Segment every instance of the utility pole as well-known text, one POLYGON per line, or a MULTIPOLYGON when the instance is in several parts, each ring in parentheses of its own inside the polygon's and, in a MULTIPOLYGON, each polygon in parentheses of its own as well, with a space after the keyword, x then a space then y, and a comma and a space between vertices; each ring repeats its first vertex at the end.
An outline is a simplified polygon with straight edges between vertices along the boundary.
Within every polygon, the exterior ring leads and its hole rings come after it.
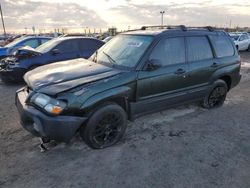
POLYGON ((163 28, 163 18, 165 11, 160 11, 161 17, 161 25, 163 28))
POLYGON ((3 16, 1 5, 0 3, 0 10, 2 22, 4 33, 4 34, 6 38, 6 33, 4 21, 3 16))

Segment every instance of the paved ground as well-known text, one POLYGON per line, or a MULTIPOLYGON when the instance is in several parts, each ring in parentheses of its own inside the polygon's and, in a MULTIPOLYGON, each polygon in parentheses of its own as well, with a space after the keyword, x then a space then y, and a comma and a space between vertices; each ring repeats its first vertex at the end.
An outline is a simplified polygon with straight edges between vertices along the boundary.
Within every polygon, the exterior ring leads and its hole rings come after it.
POLYGON ((38 146, 38 140, 22 129, 18 122, 19 118, 14 105, 14 91, 21 86, 7 86, 0 83, 0 187, 16 187, 20 188, 35 187, 102 187, 149 187, 204 188, 216 187, 221 188, 245 188, 250 187, 250 94, 250 53, 241 53, 244 62, 242 66, 243 79, 239 86, 231 91, 224 106, 215 110, 205 110, 194 104, 181 107, 142 117, 130 124, 125 137, 117 146, 102 150, 90 150, 77 135, 69 145, 59 144, 47 153, 40 153, 38 146))

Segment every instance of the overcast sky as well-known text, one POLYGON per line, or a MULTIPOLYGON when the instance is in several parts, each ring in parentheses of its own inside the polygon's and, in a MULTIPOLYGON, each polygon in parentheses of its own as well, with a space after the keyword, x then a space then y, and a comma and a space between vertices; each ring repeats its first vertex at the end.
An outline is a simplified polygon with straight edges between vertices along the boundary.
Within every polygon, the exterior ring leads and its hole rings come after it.
POLYGON ((70 28, 82 28, 86 27, 93 28, 106 28, 114 25, 120 29, 135 28, 144 25, 151 25, 160 24, 160 11, 165 9, 164 22, 165 24, 176 25, 182 24, 195 26, 206 25, 229 26, 231 19, 232 23, 232 26, 250 26, 250 0, 181 0, 170 1, 164 0, 71 0, 1 0, 2 7, 4 15, 6 27, 9 30, 24 30, 25 27, 30 28, 34 26, 38 29, 45 29, 61 28, 65 27, 70 28))

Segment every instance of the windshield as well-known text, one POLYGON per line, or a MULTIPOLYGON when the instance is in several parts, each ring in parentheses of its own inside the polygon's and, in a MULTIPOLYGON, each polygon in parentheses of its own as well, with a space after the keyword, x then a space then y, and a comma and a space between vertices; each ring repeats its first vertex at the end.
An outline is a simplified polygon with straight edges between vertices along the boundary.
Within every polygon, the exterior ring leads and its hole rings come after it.
POLYGON ((238 40, 240 36, 238 35, 231 35, 231 38, 236 41, 238 40))
POLYGON ((55 38, 56 39, 49 40, 49 41, 44 43, 36 48, 36 52, 37 51, 41 53, 45 53, 49 51, 57 45, 60 41, 55 38))
POLYGON ((25 40, 27 38, 25 37, 22 37, 18 38, 6 45, 4 46, 10 48, 14 47, 19 43, 25 40))
POLYGON ((119 35, 107 43, 94 54, 90 57, 90 59, 98 63, 109 63, 113 65, 116 65, 128 68, 132 68, 136 66, 141 57, 151 43, 152 42, 152 38, 151 36, 119 35))

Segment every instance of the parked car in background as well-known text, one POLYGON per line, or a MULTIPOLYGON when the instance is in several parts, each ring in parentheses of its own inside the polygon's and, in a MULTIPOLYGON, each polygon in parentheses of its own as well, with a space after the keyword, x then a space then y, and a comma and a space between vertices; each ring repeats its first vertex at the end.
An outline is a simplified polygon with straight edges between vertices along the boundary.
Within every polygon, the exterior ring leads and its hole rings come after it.
POLYGON ((159 25, 159 29, 149 30, 145 27, 141 30, 120 34, 102 47, 88 59, 79 59, 46 65, 29 72, 24 76, 27 86, 16 92, 16 104, 21 117, 22 126, 36 136, 48 141, 49 139, 67 142, 79 131, 81 137, 90 147, 99 149, 111 146, 118 142, 124 134, 127 126, 127 119, 133 119, 141 115, 159 111, 172 106, 194 101, 200 101, 203 107, 210 109, 222 106, 229 91, 238 84, 241 78, 240 71, 241 62, 236 48, 229 36, 223 31, 217 31, 210 28, 188 28, 184 26, 176 27, 168 27, 165 31, 159 25))
POLYGON ((62 37, 60 38, 56 38, 52 40, 47 42, 35 49, 28 47, 21 48, 15 52, 14 56, 6 58, 1 61, 0 68, 0 75, 1 79, 5 82, 11 82, 22 81, 22 77, 26 72, 35 68, 39 66, 59 61, 68 60, 78 58, 87 58, 91 56, 94 52, 105 43, 96 39, 83 37, 62 37))
POLYGON ((235 44, 237 49, 240 51, 244 51, 246 50, 250 52, 250 37, 248 33, 246 32, 241 32, 243 33, 237 32, 235 33, 230 33, 230 35, 233 40, 235 44))
POLYGON ((19 38, 8 44, 3 47, 0 48, 0 59, 2 59, 6 57, 11 55, 13 53, 18 49, 25 46, 29 46, 30 47, 35 48, 48 41, 52 39, 51 37, 47 37, 36 36, 32 37, 23 37, 19 38))
POLYGON ((3 47, 4 46, 6 41, 8 38, 7 36, 0 36, 0 47, 3 47))
POLYGON ((19 39, 18 38, 26 36, 27 38, 27 35, 23 35, 19 34, 17 35, 13 35, 8 37, 5 41, 5 42, 4 46, 14 41, 15 40, 19 39))
POLYGON ((114 36, 109 36, 104 39, 102 40, 106 43, 112 39, 113 37, 114 36))

